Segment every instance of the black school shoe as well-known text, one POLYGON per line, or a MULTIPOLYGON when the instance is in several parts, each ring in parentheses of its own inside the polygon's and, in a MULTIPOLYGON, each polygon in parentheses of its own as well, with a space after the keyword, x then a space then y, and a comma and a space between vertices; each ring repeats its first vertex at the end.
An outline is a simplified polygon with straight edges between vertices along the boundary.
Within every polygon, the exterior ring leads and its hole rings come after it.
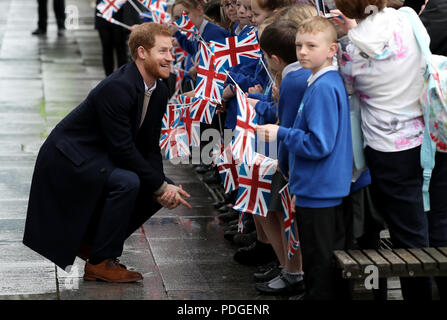
POLYGON ((273 279, 279 275, 281 274, 281 269, 279 265, 278 261, 275 260, 260 267, 258 269, 253 275, 255 280, 255 282, 267 282, 273 279))
POLYGON ((236 253, 234 254, 233 259, 237 262, 244 265, 254 265, 258 266, 269 262, 277 258, 272 247, 270 244, 260 242, 260 241, 256 240, 253 244, 247 247, 243 247, 238 249, 236 253))
POLYGON ((219 214, 218 217, 222 222, 227 223, 233 220, 237 220, 239 217, 239 211, 236 210, 232 208, 231 207, 227 213, 225 213, 219 214))
POLYGON ((227 213, 229 211, 230 207, 225 204, 217 208, 217 211, 220 213, 227 213))
POLYGON ((255 287, 259 292, 263 294, 276 295, 299 295, 305 292, 304 281, 302 277, 301 280, 291 283, 282 273, 276 277, 280 277, 286 284, 283 288, 272 288, 268 285, 271 281, 275 281, 276 278, 266 282, 256 284, 255 287))
POLYGON ((208 184, 218 184, 222 182, 220 175, 218 171, 214 169, 211 170, 203 175, 203 182, 207 183, 208 184))
POLYGON ((239 247, 247 247, 254 243, 255 242, 257 238, 257 233, 255 229, 254 231, 247 233, 242 233, 236 234, 233 238, 233 243, 237 245, 239 247))
POLYGON ((200 174, 203 174, 209 171, 211 167, 209 166, 211 165, 198 165, 195 169, 196 172, 200 174))

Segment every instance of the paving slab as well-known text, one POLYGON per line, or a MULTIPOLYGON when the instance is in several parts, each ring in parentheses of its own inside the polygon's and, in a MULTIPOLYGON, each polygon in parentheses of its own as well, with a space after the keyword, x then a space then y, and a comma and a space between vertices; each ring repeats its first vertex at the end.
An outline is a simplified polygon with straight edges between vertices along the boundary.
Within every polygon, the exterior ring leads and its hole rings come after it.
MULTIPOLYGON (((0 299, 24 299, 107 300, 112 299, 155 300, 176 299, 199 300, 203 299, 222 300, 268 300, 285 298, 260 295, 255 289, 252 277, 255 267, 238 265, 232 258, 236 248, 223 238, 223 227, 217 218, 218 212, 213 206, 215 200, 208 188, 204 186, 190 164, 176 165, 164 160, 165 173, 192 195, 189 201, 193 208, 178 207, 174 210, 162 209, 126 240, 121 261, 129 268, 141 272, 145 278, 141 282, 129 284, 113 284, 96 281, 86 281, 82 279, 85 262, 77 257, 70 271, 64 271, 22 244, 30 184, 36 157, 42 143, 57 123, 83 100, 87 95, 104 77, 98 32, 93 28, 95 0, 66 0, 66 6, 76 6, 79 13, 79 29, 67 30, 65 37, 57 37, 53 11, 49 5, 49 25, 46 37, 35 37, 30 34, 37 26, 37 2, 28 0, 0 0, 0 125, 0 299)), ((389 297, 398 296, 395 289, 389 297)))
POLYGON ((4 104, 7 105, 15 104, 20 105, 28 105, 39 106, 43 101, 43 97, 42 82, 37 79, 0 79, 0 107, 4 104))
MULTIPOLYGON (((17 295, 53 294, 57 293, 56 282, 55 267, 53 263, 49 262, 39 255, 25 246, 20 242, 12 242, 0 240, 0 296, 17 295)), ((1 224, 5 223, 2 219, 1 224)))

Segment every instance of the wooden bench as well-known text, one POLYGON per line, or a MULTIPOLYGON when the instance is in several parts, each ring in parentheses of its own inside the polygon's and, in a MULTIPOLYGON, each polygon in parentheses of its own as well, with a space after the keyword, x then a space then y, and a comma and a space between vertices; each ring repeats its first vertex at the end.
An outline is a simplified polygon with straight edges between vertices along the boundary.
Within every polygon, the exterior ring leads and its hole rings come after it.
POLYGON ((403 249, 381 248, 377 250, 338 250, 334 251, 334 255, 337 266, 341 269, 343 278, 348 279, 361 279, 370 275, 371 271, 366 267, 371 266, 376 266, 378 271, 378 276, 382 278, 390 277, 427 276, 447 276, 447 247, 441 248, 403 249))

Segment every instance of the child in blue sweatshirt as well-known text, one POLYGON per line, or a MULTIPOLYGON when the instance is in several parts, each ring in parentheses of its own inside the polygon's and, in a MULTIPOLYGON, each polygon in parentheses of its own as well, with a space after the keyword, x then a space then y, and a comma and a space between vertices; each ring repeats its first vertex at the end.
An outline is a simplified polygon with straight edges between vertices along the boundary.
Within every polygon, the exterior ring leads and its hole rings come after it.
MULTIPOLYGON (((271 71, 282 75, 279 93, 279 100, 277 105, 268 100, 260 101, 253 99, 249 99, 250 103, 254 105, 258 116, 266 123, 276 123, 279 119, 279 124, 287 128, 291 127, 307 86, 307 78, 312 74, 309 70, 301 68, 295 53, 295 37, 298 26, 295 22, 288 20, 279 20, 268 25, 262 33, 260 40, 260 45, 271 71)), ((281 147, 281 142, 278 142, 279 153, 273 157, 278 158, 280 170, 273 176, 269 207, 269 211, 266 217, 255 216, 256 226, 262 229, 275 250, 280 264, 276 272, 277 276, 265 282, 256 284, 256 289, 262 293, 273 294, 299 294, 303 292, 304 284, 301 265, 301 253, 299 249, 292 258, 288 259, 288 244, 283 241, 286 237, 283 224, 282 206, 278 192, 287 184, 288 174, 288 154, 286 149, 281 147)))
POLYGON ((337 33, 331 22, 321 17, 314 17, 305 21, 298 29, 296 37, 296 48, 299 61, 303 68, 310 69, 312 74, 308 81, 308 87, 299 108, 292 128, 279 127, 275 125, 258 126, 257 133, 268 141, 277 139, 283 143, 291 155, 289 187, 293 197, 301 246, 306 289, 304 299, 319 299, 328 300, 337 298, 336 288, 344 287, 341 278, 332 267, 332 251, 338 249, 343 249, 345 244, 344 233, 344 224, 342 206, 342 199, 350 193, 353 162, 349 102, 343 81, 336 67, 332 66, 333 57, 337 52, 337 33))
MULTIPOLYGON (((207 42, 228 37, 229 35, 228 31, 221 27, 205 19, 202 5, 198 2, 194 0, 176 0, 171 9, 173 20, 179 19, 182 15, 183 11, 185 11, 193 24, 195 25, 204 41, 207 42)), ((174 34, 174 35, 180 47, 189 54, 185 60, 185 69, 189 72, 194 66, 194 59, 199 47, 199 40, 189 40, 186 35, 182 34, 178 29, 174 34)), ((195 78, 195 73, 192 78, 190 74, 185 74, 185 81, 189 82, 193 78, 195 78)), ((193 88, 186 87, 185 90, 187 91, 193 88)))

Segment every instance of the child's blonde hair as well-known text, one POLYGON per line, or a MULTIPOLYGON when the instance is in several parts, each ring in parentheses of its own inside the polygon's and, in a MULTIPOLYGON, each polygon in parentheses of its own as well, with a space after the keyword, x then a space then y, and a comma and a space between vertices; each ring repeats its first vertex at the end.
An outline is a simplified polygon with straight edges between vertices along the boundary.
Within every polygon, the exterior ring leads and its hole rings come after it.
POLYGON ((332 43, 337 42, 337 32, 335 26, 327 19, 320 16, 314 16, 307 19, 302 22, 299 26, 297 32, 298 34, 303 33, 311 33, 323 32, 328 36, 328 40, 332 43))
POLYGON ((301 25, 303 21, 314 16, 317 16, 317 10, 313 6, 301 4, 297 4, 287 8, 289 9, 283 13, 281 19, 291 20, 296 22, 299 25, 301 25))

